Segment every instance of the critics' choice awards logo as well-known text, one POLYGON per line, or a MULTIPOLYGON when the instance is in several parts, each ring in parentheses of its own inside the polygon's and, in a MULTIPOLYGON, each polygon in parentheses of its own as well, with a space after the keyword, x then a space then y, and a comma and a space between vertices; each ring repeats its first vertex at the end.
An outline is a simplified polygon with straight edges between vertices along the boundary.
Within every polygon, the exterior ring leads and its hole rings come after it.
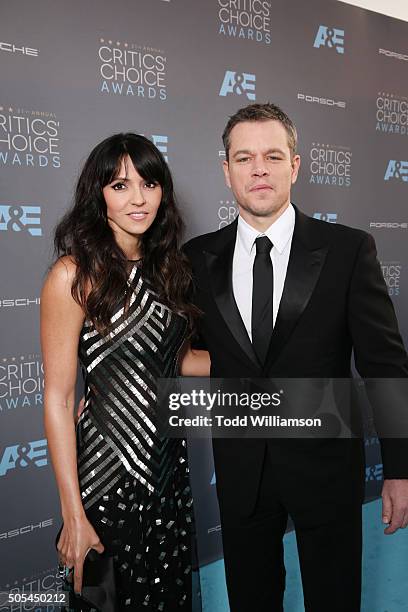
POLYGON ((10 358, 3 358, 0 362, 0 413, 6 411, 19 408, 29 408, 43 405, 44 374, 42 361, 39 355, 30 355, 10 358))
POLYGON ((398 160, 389 160, 385 173, 384 177, 384 181, 397 181, 408 182, 408 161, 398 160))
POLYGON ((408 98, 395 95, 383 92, 379 92, 376 101, 376 131, 388 134, 408 135, 408 98))
POLYGON ((220 200, 217 214, 218 222, 218 230, 228 225, 235 220, 238 214, 238 210, 236 204, 234 200, 220 200))
POLYGON ((255 90, 256 80, 256 76, 257 75, 243 72, 236 72, 228 70, 225 73, 219 93, 219 95, 224 97, 230 94, 242 95, 244 94, 249 100, 254 101, 256 98, 255 90))
POLYGON ((60 124, 53 113, 25 110, 25 109, 0 106, 0 165, 41 167, 50 167, 57 168, 61 167, 60 142, 60 124))
POLYGON ((338 215, 337 213, 328 213, 316 212, 313 214, 313 218, 323 221, 331 223, 337 223, 338 215))
POLYGON ((344 54, 344 37, 345 33, 343 29, 341 29, 330 27, 324 25, 320 25, 317 31, 314 42, 313 47, 316 48, 325 47, 329 48, 334 49, 340 54, 344 54))
POLYGON ((0 204, 0 231, 8 231, 28 233, 33 236, 42 236, 41 219, 41 207, 36 205, 18 205, 0 204))
POLYGON ((310 178, 308 182, 319 185, 327 185, 339 187, 349 187, 351 184, 351 167, 352 153, 349 148, 335 145, 313 143, 310 152, 310 178))
POLYGON ((384 261, 385 262, 381 262, 381 267, 385 282, 387 286, 388 292, 390 296, 398 296, 400 293, 400 282, 401 276, 402 266, 400 261, 392 261, 388 262, 384 261))
MULTIPOLYGON (((3 607, 1 606, 8 591, 14 595, 29 596, 34 593, 49 593, 51 598, 54 596, 55 592, 60 592, 62 588, 61 578, 57 576, 55 566, 36 573, 29 576, 19 577, 19 581, 16 580, 11 583, 2 584, 0 588, 3 592, 0 595, 3 599, 0 603, 0 612, 11 612, 12 609, 21 612, 27 610, 38 612, 43 611, 52 612, 61 609, 53 604, 47 606, 33 603, 28 600, 25 604, 21 599, 21 603, 15 604, 11 608, 9 603, 3 607)), ((47 528, 53 525, 48 523, 53 519, 41 520, 41 527, 36 526, 40 524, 33 525, 34 529, 40 528, 47 528)))
POLYGON ((159 50, 131 43, 101 39, 98 54, 100 65, 99 71, 101 79, 100 92, 104 93, 164 101, 167 97, 166 80, 167 57, 159 50))
POLYGON ((267 44, 271 43, 270 22, 271 2, 266 0, 218 0, 219 34, 232 38, 245 39, 267 44))
POLYGON ((16 444, 0 449, 0 477, 6 475, 9 471, 17 468, 38 467, 42 467, 47 465, 47 439, 41 439, 29 442, 25 442, 16 444))

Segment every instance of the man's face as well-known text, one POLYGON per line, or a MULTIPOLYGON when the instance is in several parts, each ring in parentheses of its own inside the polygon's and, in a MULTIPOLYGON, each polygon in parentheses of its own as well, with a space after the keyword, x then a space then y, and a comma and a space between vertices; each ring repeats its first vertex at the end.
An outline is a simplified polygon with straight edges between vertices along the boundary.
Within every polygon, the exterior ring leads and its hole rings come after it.
POLYGON ((224 172, 227 185, 232 189, 242 217, 250 223, 276 220, 289 204, 291 185, 296 182, 300 163, 300 156, 296 155, 291 159, 286 130, 282 124, 275 120, 265 120, 263 121, 248 121, 237 124, 231 131, 230 138, 229 161, 223 163, 224 172))

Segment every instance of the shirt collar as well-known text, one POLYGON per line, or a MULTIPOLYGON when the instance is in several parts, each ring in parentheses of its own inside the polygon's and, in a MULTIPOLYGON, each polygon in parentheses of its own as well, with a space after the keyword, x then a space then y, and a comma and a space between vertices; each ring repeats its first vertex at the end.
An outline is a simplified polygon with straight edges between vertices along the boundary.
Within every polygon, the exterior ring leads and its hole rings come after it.
POLYGON ((289 241, 292 237, 295 224, 295 212, 291 203, 282 214, 263 234, 250 225, 239 215, 238 220, 238 226, 237 230, 241 244, 249 257, 252 250, 255 246, 255 241, 258 236, 266 235, 280 254, 281 254, 289 241))

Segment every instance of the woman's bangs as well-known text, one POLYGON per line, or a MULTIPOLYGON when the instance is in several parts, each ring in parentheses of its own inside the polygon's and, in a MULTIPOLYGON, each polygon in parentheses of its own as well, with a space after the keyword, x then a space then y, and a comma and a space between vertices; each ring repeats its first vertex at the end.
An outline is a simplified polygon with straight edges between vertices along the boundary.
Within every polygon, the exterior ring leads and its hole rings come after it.
POLYGON ((147 181, 160 184, 163 188, 164 182, 164 170, 162 161, 154 149, 154 145, 149 146, 146 142, 140 141, 129 148, 128 154, 135 168, 141 177, 147 181))

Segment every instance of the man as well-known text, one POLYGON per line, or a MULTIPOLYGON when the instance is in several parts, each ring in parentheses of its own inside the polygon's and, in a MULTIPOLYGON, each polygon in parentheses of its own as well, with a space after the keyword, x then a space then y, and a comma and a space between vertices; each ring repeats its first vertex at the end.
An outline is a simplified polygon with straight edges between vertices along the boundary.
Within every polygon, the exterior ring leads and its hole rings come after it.
MULTIPOLYGON (((308 218, 290 203, 290 191, 297 178, 301 159, 296 152, 296 128, 284 112, 272 104, 254 104, 242 109, 230 118, 223 135, 226 155, 224 170, 227 185, 232 189, 240 212, 237 220, 221 230, 192 239, 184 248, 193 266, 196 288, 195 302, 204 313, 199 328, 211 356, 211 375, 218 378, 258 377, 349 378, 352 349, 360 376, 402 378, 408 376, 408 359, 399 334, 395 314, 378 265, 373 237, 365 232, 308 218)), ((295 526, 306 610, 310 612, 358 612, 361 604, 361 512, 364 493, 364 451, 362 439, 313 440, 213 439, 213 446, 222 528, 227 585, 231 612, 274 612, 283 610, 285 575, 282 540, 290 513, 295 526)), ((392 533, 408 524, 408 456, 406 440, 383 439, 382 448, 385 479, 383 489, 383 521, 390 524, 384 533, 392 533)))

